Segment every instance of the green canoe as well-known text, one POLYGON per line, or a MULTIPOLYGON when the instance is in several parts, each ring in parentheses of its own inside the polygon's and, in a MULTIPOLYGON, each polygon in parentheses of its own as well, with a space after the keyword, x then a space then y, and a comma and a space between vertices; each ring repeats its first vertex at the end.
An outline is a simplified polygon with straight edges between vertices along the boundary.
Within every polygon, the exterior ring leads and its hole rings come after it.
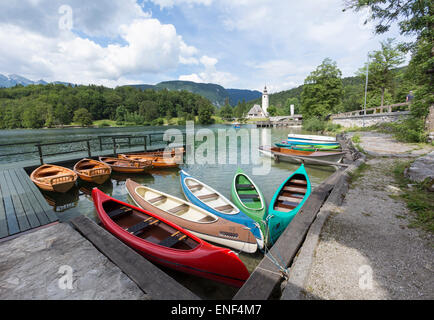
POLYGON ((231 190, 231 195, 233 203, 244 213, 255 221, 259 223, 261 226, 263 232, 265 225, 263 219, 266 214, 267 208, 264 197, 262 193, 256 185, 241 169, 238 169, 233 179, 231 190))
POLYGON ((329 145, 331 146, 325 145, 300 145, 284 143, 274 143, 277 147, 293 149, 293 150, 308 151, 325 151, 332 150, 340 148, 340 146, 338 145, 329 145))

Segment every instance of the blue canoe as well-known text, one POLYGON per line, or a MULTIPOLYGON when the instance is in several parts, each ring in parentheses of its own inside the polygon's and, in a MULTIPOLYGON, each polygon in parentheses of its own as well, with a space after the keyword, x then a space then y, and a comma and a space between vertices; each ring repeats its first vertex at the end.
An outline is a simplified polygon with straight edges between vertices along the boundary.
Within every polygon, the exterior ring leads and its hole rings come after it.
POLYGON ((264 248, 264 238, 259 226, 260 225, 241 211, 231 202, 225 197, 214 189, 200 181, 190 176, 189 174, 182 170, 180 173, 181 184, 183 192, 186 198, 189 201, 199 207, 206 210, 211 213, 222 218, 245 226, 250 229, 250 230, 255 237, 260 249, 264 248))
POLYGON ((311 184, 303 163, 299 168, 286 179, 280 186, 275 193, 269 205, 268 214, 266 219, 268 227, 269 239, 270 243, 274 244, 279 237, 301 208, 310 195, 311 193, 311 184))

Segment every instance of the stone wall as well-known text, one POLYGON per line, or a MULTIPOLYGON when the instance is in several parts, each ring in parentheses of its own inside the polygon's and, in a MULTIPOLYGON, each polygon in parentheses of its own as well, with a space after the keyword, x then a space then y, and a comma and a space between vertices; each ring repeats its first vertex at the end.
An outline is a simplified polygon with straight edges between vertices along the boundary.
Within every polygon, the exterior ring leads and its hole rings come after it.
POLYGON ((365 116, 354 116, 346 117, 332 118, 332 123, 336 124, 340 124, 342 126, 347 128, 352 127, 361 127, 365 126, 365 127, 374 125, 379 123, 400 121, 408 117, 410 113, 409 111, 402 111, 398 112, 375 114, 369 114, 365 116))
POLYGON ((433 104, 430 108, 430 111, 428 116, 426 120, 426 128, 429 134, 429 139, 430 141, 434 141, 434 106, 433 104))

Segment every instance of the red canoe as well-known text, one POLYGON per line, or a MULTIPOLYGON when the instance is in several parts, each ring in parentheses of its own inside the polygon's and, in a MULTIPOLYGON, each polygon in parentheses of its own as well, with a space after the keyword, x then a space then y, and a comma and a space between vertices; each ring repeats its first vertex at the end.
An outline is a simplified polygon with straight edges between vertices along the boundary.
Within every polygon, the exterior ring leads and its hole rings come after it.
POLYGON ((150 212, 117 200, 94 188, 92 192, 93 199, 99 218, 106 229, 122 241, 137 251, 149 260, 173 269, 220 282, 237 287, 241 287, 250 275, 243 263, 233 251, 212 245, 202 240, 178 226, 150 212))

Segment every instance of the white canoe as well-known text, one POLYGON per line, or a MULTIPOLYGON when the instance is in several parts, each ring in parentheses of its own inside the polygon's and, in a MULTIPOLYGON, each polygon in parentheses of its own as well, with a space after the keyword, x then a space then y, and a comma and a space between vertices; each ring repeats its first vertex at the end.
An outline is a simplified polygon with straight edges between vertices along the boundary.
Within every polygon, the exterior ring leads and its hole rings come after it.
POLYGON ((317 135, 312 135, 294 134, 288 134, 288 139, 297 139, 310 140, 314 140, 324 142, 324 141, 329 142, 336 142, 336 137, 327 136, 317 135))

